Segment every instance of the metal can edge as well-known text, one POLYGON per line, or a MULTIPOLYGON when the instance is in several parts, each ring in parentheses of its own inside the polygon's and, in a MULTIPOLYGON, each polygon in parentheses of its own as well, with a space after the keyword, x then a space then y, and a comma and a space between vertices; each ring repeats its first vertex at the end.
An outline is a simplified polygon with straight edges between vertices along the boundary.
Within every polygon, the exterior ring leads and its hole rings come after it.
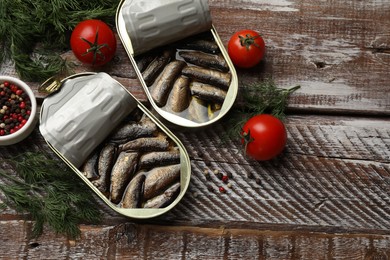
MULTIPOLYGON (((128 217, 136 219, 147 219, 156 217, 166 213, 176 206, 179 201, 183 198, 190 184, 191 172, 191 165, 189 156, 187 151, 180 139, 175 135, 137 99, 119 82, 117 83, 130 95, 134 98, 137 103, 137 107, 151 119, 169 138, 176 143, 180 151, 180 162, 181 166, 180 179, 181 189, 179 194, 173 202, 166 207, 157 209, 145 209, 139 208, 127 209, 119 207, 107 199, 92 183, 88 178, 64 156, 49 142, 44 138, 49 147, 72 171, 76 173, 93 192, 109 207, 116 212, 128 217)), ((66 79, 81 76, 96 74, 95 72, 84 72, 82 73, 76 74, 62 80, 62 84, 66 79)), ((41 111, 45 108, 42 106, 41 111)))

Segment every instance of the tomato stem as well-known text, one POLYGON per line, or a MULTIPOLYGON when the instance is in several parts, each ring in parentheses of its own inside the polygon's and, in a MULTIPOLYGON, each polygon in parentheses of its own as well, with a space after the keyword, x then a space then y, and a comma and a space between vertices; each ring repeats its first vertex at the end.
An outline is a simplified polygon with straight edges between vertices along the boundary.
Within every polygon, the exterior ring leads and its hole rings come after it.
POLYGON ((237 37, 239 37, 241 46, 245 46, 248 51, 250 49, 248 48, 252 45, 257 46, 255 47, 260 48, 260 46, 254 41, 261 36, 257 35, 258 36, 251 36, 250 34, 246 34, 246 36, 245 37, 240 35, 237 37))
POLYGON ((243 131, 241 135, 244 141, 244 155, 247 156, 247 148, 248 144, 254 141, 254 139, 251 135, 250 133, 250 129, 248 129, 248 132, 243 131))
POLYGON ((94 42, 93 43, 82 37, 80 38, 84 41, 89 44, 89 47, 86 52, 85 52, 81 55, 84 56, 90 53, 93 53, 93 58, 92 65, 95 65, 97 58, 98 54, 104 61, 105 57, 104 55, 101 51, 101 49, 105 47, 109 47, 107 43, 102 44, 98 44, 98 31, 97 29, 95 36, 94 42))

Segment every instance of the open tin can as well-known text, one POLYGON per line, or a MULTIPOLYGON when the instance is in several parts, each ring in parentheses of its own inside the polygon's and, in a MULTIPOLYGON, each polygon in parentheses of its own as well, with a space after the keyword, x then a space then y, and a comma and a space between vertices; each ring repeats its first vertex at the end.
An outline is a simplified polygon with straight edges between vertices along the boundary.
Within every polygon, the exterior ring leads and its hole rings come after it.
POLYGON ((234 104, 238 90, 238 81, 235 69, 211 21, 207 0, 122 0, 119 5, 116 16, 116 23, 118 34, 149 100, 158 115, 173 125, 188 128, 196 128, 210 125, 224 116, 234 104))
POLYGON ((40 119, 40 131, 50 147, 109 207, 123 215, 134 218, 150 218, 163 214, 175 206, 185 194, 189 184, 191 172, 190 160, 185 148, 177 137, 165 126, 141 103, 118 82, 106 73, 84 73, 74 75, 62 80, 59 90, 45 98, 41 108, 40 119))

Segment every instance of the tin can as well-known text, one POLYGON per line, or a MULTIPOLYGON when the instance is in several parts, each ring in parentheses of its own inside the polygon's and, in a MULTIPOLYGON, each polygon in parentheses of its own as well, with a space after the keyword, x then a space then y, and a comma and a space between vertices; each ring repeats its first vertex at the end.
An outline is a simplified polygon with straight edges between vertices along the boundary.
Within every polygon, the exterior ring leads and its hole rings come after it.
POLYGON ((157 114, 167 125, 188 128, 197 128, 207 126, 221 119, 231 108, 235 102, 238 90, 238 81, 235 69, 212 23, 207 0, 122 0, 118 7, 116 17, 116 25, 119 36, 150 103, 157 114))
POLYGON ((106 73, 81 73, 64 79, 60 82, 61 86, 58 91, 45 98, 41 108, 39 129, 49 146, 108 206, 119 213, 132 218, 151 218, 162 214, 168 211, 178 203, 184 195, 189 185, 191 170, 189 157, 185 148, 177 137, 166 127, 141 103, 118 82, 106 73))

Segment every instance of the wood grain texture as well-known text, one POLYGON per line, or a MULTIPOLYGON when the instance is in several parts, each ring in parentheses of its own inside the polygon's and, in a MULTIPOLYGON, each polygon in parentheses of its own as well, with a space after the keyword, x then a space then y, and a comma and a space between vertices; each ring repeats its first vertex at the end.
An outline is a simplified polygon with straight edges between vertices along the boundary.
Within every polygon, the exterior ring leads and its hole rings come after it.
MULTIPOLYGON (((249 70, 238 70, 240 84, 250 84, 271 76, 280 87, 288 87, 301 84, 301 88, 293 94, 288 107, 295 112, 345 114, 390 115, 390 77, 390 38, 388 31, 390 24, 390 5, 385 1, 303 1, 249 1, 237 0, 225 1, 215 0, 209 2, 213 23, 226 47, 231 35, 236 31, 247 28, 259 31, 265 39, 267 50, 265 58, 259 66, 249 70)), ((138 99, 146 101, 146 97, 121 43, 118 38, 118 50, 113 62, 108 66, 101 68, 94 68, 83 65, 77 61, 70 50, 62 56, 78 65, 74 72, 97 71, 105 71, 125 85, 138 99)), ((4 66, 0 69, 1 73, 16 74, 8 67, 4 66)), ((39 83, 31 82, 32 88, 37 89, 39 83)), ((36 92, 38 99, 45 96, 36 92)))
MULTIPOLYGON (((223 135, 229 126, 225 119, 209 128, 196 131, 173 130, 186 147, 191 159, 192 173, 190 187, 182 201, 168 213, 158 218, 142 221, 131 220, 120 216, 103 204, 99 205, 105 217, 101 226, 83 225, 81 238, 73 242, 46 229, 43 236, 35 240, 30 239, 32 223, 28 219, 9 208, 0 211, 0 259, 11 259, 17 256, 28 259, 132 259, 136 258, 151 259, 390 259, 390 33, 390 1, 320 0, 209 0, 213 23, 226 47, 230 35, 239 30, 249 28, 261 32, 268 48, 264 61, 253 69, 237 70, 240 86, 272 77, 280 87, 301 86, 289 99, 286 123, 288 134, 287 147, 281 156, 268 162, 257 162, 245 157, 238 138, 224 139, 223 135), (228 184, 221 181, 216 173, 233 175, 228 184), (222 186, 228 191, 223 194, 217 190, 222 186)), ((92 68, 79 63, 70 50, 60 55, 77 64, 75 72, 94 71, 105 71, 124 85, 136 98, 146 103, 146 96, 119 40, 116 56, 109 65, 101 68, 92 68)), ((37 129, 29 138, 16 146, 0 147, 0 168, 9 169, 2 159, 28 151, 50 151, 37 129)), ((17 75, 10 62, 0 65, 0 74, 17 75)), ((46 96, 37 92, 40 82, 30 82, 39 102, 46 96)), ((239 95, 236 106, 244 102, 239 95)), ((4 199, 0 193, 0 202, 4 199)))
MULTIPOLYGON (((170 213, 151 221, 167 223, 174 222, 189 225, 211 226, 217 223, 228 223, 232 226, 248 228, 254 226, 261 228, 268 225, 292 227, 304 229, 312 228, 329 232, 373 232, 386 233, 390 228, 389 216, 390 208, 390 154, 389 121, 369 118, 352 119, 348 117, 289 116, 286 122, 289 137, 287 147, 283 154, 274 160, 266 162, 259 162, 246 158, 242 152, 242 147, 238 139, 226 140, 222 136, 224 124, 218 124, 209 129, 192 132, 175 132, 186 148, 191 158, 192 175, 189 190, 181 202, 170 213), (215 170, 224 175, 231 174, 231 189, 215 173, 215 170), (217 190, 222 186, 228 191, 224 194, 217 190)), ((43 144, 37 145, 29 139, 15 147, 0 148, 0 154, 10 156, 25 150, 49 149, 43 144)), ((39 133, 35 133, 34 139, 44 141, 39 133)))
POLYGON ((297 91, 290 101, 290 106, 299 110, 327 112, 350 112, 383 114, 388 115, 390 104, 389 88, 390 84, 388 75, 390 71, 390 38, 388 31, 390 24, 389 13, 390 7, 388 2, 368 1, 361 2, 351 1, 229 1, 224 3, 220 1, 211 1, 213 21, 223 41, 227 42, 230 36, 236 31, 247 28, 254 28, 262 34, 266 42, 267 51, 263 64, 249 72, 239 70, 239 79, 244 83, 259 80, 270 75, 282 86, 302 85, 301 89, 297 91))
POLYGON ((283 231, 267 231, 248 229, 235 229, 226 227, 214 228, 175 227, 152 225, 140 225, 127 223, 114 226, 110 225, 97 227, 93 226, 81 226, 82 236, 76 240, 69 240, 48 231, 38 239, 30 239, 28 236, 32 223, 20 221, 5 222, 0 221, 0 234, 3 235, 7 232, 16 232, 21 235, 14 240, 4 239, 0 246, 0 258, 5 259, 13 259, 17 258, 30 259, 173 259, 304 259, 388 259, 390 255, 390 235, 349 234, 328 234, 311 232, 283 231))
POLYGON ((186 147, 192 160, 193 174, 190 187, 190 192, 174 213, 194 219, 201 214, 201 220, 238 221, 324 227, 355 229, 380 229, 384 231, 389 229, 390 166, 389 162, 390 156, 389 121, 352 120, 348 118, 320 117, 300 117, 290 116, 286 123, 289 135, 288 145, 283 155, 275 160, 267 162, 256 162, 244 157, 239 143, 221 140, 220 133, 224 131, 222 126, 216 126, 211 130, 202 132, 178 134, 186 147), (231 181, 233 187, 225 194, 220 194, 217 187, 226 185, 212 173, 216 170, 224 174, 233 174, 231 181), (213 186, 214 193, 208 191, 207 185, 213 186), (209 172, 210 180, 204 175, 205 169, 209 172))

